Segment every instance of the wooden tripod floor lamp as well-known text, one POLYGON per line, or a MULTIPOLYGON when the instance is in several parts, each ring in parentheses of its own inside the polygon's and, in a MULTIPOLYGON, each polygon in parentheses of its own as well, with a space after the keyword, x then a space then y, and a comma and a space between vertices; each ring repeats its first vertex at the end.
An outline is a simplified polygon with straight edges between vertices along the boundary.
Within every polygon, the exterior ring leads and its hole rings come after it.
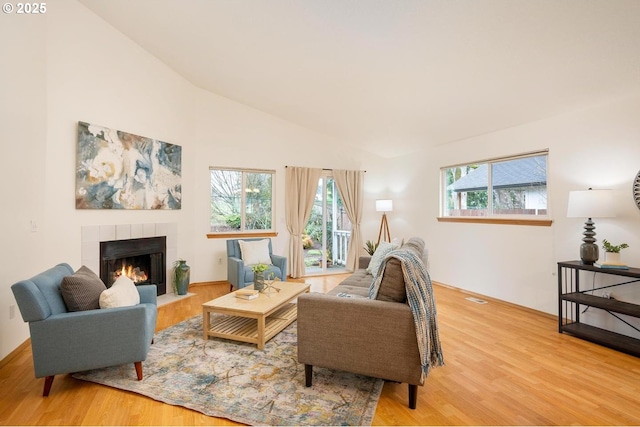
POLYGON ((382 237, 384 239, 383 241, 391 242, 391 239, 387 219, 386 212, 392 212, 393 208, 393 204, 392 200, 376 200, 376 212, 383 212, 382 216, 379 234, 377 244, 378 246, 382 237))

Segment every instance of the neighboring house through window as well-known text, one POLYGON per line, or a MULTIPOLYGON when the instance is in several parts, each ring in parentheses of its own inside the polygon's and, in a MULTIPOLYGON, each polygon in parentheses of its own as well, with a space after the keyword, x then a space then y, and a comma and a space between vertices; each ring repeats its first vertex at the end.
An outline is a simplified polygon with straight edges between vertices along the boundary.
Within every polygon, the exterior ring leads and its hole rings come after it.
POLYGON ((210 227, 211 233, 245 233, 274 231, 274 208, 275 204, 274 193, 275 170, 259 170, 216 167, 210 167, 211 198, 210 203, 210 227))
POLYGON ((446 167, 441 169, 441 180, 443 184, 442 210, 441 215, 445 217, 546 217, 548 212, 547 183, 547 151, 446 167))

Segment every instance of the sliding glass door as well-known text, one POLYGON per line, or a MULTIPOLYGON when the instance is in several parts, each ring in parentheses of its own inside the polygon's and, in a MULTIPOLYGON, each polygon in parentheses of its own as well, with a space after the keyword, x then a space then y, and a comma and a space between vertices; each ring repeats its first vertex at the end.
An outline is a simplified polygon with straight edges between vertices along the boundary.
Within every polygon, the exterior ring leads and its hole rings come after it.
POLYGON ((330 171, 325 171, 318 183, 314 204, 311 215, 307 223, 303 237, 306 273, 307 275, 330 274, 346 271, 345 267, 351 233, 351 224, 348 218, 338 191, 330 171))

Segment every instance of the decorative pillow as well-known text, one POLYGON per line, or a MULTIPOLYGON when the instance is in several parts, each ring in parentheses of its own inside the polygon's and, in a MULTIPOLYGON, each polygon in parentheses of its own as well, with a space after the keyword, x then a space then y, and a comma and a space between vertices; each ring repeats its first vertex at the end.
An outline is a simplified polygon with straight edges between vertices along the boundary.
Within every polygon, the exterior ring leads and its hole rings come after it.
MULTIPOLYGON (((378 300, 398 302, 402 303, 406 302, 406 288, 404 280, 404 276, 402 270, 402 263, 397 258, 392 258, 387 261, 376 298, 378 300)), ((400 250, 403 251, 411 252, 421 259, 424 251, 424 239, 413 237, 403 244, 400 250)))
POLYGON ((417 257, 422 258, 424 253, 425 247, 425 243, 423 239, 418 237, 413 237, 402 246, 403 251, 405 249, 414 253, 417 257))
POLYGON ((97 275, 84 265, 71 276, 65 276, 62 280, 60 291, 66 306, 69 311, 80 311, 96 309, 100 308, 99 299, 102 292, 106 289, 105 285, 97 275))
POLYGON ((102 292, 99 299, 99 305, 101 309, 110 308, 132 306, 140 303, 140 297, 136 286, 131 279, 124 275, 120 275, 110 288, 107 289, 102 292))
POLYGON ((390 258, 386 263, 384 272, 376 298, 377 300, 397 302, 403 303, 406 302, 406 290, 401 261, 395 258, 390 258))
POLYGON ((374 253, 368 266, 366 271, 376 277, 380 266, 382 262, 389 252, 398 248, 397 246, 387 242, 381 242, 374 253))
POLYGON ((393 238, 390 243, 396 246, 398 247, 396 248, 401 248, 405 243, 405 239, 403 238, 395 237, 397 238, 393 238))
POLYGON ((250 265, 262 263, 268 265, 272 263, 269 252, 269 239, 263 239, 261 240, 248 241, 242 240, 238 241, 240 247, 242 259, 246 265, 250 265))

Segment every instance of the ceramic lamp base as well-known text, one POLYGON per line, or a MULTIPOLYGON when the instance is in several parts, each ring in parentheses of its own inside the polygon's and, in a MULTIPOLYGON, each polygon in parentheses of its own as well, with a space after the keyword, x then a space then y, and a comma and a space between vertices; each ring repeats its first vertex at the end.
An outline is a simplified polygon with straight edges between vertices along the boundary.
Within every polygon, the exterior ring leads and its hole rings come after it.
POLYGON ((589 265, 593 265, 597 261, 599 257, 599 250, 597 245, 593 243, 583 243, 580 247, 580 258, 583 264, 589 265))

